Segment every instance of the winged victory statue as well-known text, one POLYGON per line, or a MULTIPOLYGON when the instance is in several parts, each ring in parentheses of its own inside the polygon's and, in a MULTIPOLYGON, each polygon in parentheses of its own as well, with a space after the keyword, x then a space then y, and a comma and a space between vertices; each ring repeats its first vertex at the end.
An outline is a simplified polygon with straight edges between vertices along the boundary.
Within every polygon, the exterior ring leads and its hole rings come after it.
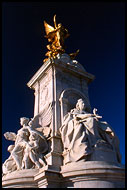
MULTIPOLYGON (((47 45, 47 49, 49 50, 45 55, 49 57, 43 60, 45 61, 42 62, 44 62, 48 60, 48 58, 57 58, 56 57, 57 54, 61 54, 65 53, 65 47, 64 42, 67 37, 69 37, 69 35, 68 31, 61 23, 57 24, 56 21, 56 16, 55 14, 53 19, 54 23, 54 27, 50 25, 45 21, 44 20, 44 25, 46 34, 45 36, 51 44, 49 44, 47 45)), ((74 53, 69 54, 72 60, 73 59, 74 59, 77 54, 78 54, 79 50, 78 50, 74 53)))

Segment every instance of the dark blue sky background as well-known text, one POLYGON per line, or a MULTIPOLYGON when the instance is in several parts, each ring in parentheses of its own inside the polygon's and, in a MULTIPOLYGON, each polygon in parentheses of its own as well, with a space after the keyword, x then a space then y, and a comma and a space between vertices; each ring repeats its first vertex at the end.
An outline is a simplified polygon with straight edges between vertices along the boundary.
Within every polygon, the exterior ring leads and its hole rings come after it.
POLYGON ((52 3, 48 2, 42 3, 7 3, 7 2, 2 4, 2 84, 2 162, 8 158, 9 154, 7 151, 7 147, 14 142, 6 140, 3 135, 6 131, 18 132, 17 131, 20 127, 19 119, 23 116, 29 117, 33 117, 34 109, 34 91, 30 89, 26 85, 27 83, 42 65, 47 51, 46 46, 48 43, 46 38, 44 38, 45 33, 43 23, 44 19, 53 26, 53 16, 56 14, 57 23, 61 23, 68 29, 70 36, 65 42, 66 47, 67 45, 66 53, 70 53, 74 52, 78 49, 80 49, 80 53, 76 58, 84 67, 86 71, 96 76, 96 78, 89 86, 89 96, 92 109, 97 108, 99 114, 103 116, 103 121, 107 121, 115 131, 120 140, 120 149, 122 156, 122 163, 125 164, 125 49, 124 44, 125 28, 125 16, 124 3, 120 2, 108 3, 104 2, 100 3, 86 2, 72 2, 52 3))

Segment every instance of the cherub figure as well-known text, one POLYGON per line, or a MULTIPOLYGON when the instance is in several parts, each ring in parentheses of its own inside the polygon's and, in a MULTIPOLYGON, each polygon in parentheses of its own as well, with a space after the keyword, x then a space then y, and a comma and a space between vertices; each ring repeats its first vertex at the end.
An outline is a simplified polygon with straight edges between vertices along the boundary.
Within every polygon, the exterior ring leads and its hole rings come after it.
POLYGON ((41 128, 41 126, 39 124, 39 115, 36 116, 30 120, 28 124, 29 128, 30 136, 29 135, 29 140, 27 144, 25 149, 24 150, 24 155, 22 164, 22 168, 29 169, 31 167, 31 163, 33 166, 33 164, 38 168, 45 165, 46 163, 44 159, 44 157, 43 153, 47 152, 48 148, 48 145, 46 139, 41 132, 37 130, 41 128))
POLYGON ((29 138, 29 140, 28 144, 27 144, 25 149, 24 152, 23 162, 23 166, 25 169, 29 169, 30 167, 31 161, 33 165, 34 163, 37 168, 41 168, 42 166, 46 165, 45 160, 44 160, 42 152, 40 147, 41 145, 41 143, 39 142, 44 141, 45 144, 45 140, 46 141, 43 136, 35 131, 31 131, 29 138))

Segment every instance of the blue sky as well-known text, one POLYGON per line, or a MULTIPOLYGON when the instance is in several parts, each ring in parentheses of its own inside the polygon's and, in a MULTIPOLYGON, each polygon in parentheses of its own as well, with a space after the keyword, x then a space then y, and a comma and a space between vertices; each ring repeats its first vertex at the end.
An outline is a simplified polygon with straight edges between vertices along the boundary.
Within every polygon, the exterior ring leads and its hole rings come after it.
POLYGON ((63 24, 68 29, 70 36, 65 42, 66 47, 67 45, 66 53, 70 53, 74 52, 78 49, 80 49, 79 55, 75 58, 85 67, 86 71, 96 76, 94 81, 89 86, 89 95, 91 107, 98 109, 98 114, 103 116, 103 121, 107 121, 115 131, 120 140, 120 151, 122 155, 122 163, 125 164, 125 46, 124 42, 125 40, 125 18, 124 3, 120 2, 114 2, 110 3, 102 2, 95 3, 91 2, 88 3, 84 2, 52 3, 47 2, 43 3, 9 3, 7 2, 2 4, 2 162, 10 156, 6 149, 12 142, 5 139, 3 135, 6 131, 16 132, 20 127, 19 119, 23 116, 29 117, 33 117, 34 107, 34 91, 28 88, 26 84, 41 66, 45 57, 47 41, 44 37, 45 33, 43 23, 44 19, 53 26, 53 17, 55 13, 57 16, 57 22, 63 24))

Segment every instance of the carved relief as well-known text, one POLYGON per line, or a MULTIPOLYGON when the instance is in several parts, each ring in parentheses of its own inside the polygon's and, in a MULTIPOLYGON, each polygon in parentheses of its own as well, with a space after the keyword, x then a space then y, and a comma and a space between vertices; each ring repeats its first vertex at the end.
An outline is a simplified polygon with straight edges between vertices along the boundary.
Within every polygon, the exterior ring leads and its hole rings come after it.
POLYGON ((44 105, 48 98, 48 90, 47 86, 44 86, 44 88, 41 88, 40 93, 40 106, 44 106, 44 105))
POLYGON ((51 99, 51 85, 52 87, 51 82, 51 72, 49 72, 49 73, 44 76, 46 77, 42 77, 44 78, 40 81, 40 99, 39 106, 39 110, 42 111, 44 106, 45 106, 45 104, 49 103, 49 102, 51 99))

